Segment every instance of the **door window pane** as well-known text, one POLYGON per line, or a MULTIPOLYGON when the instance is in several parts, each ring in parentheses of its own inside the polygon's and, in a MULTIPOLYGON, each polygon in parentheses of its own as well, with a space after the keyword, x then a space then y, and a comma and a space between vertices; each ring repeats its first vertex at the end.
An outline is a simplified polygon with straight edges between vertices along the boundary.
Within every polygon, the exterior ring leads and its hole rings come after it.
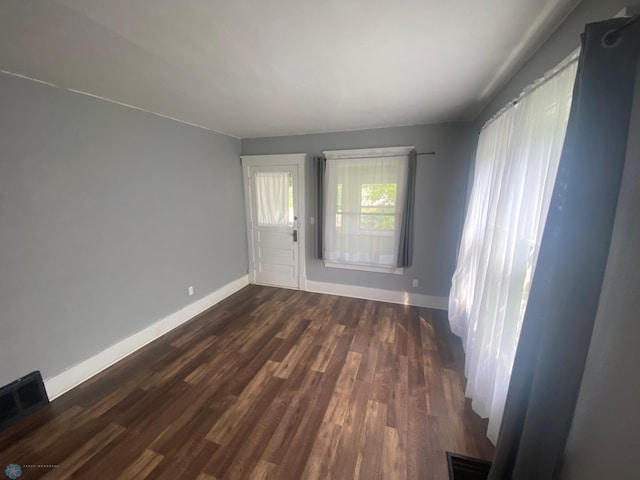
POLYGON ((255 187, 258 225, 263 226, 272 226, 293 225, 293 193, 292 172, 256 172, 255 177, 255 187))

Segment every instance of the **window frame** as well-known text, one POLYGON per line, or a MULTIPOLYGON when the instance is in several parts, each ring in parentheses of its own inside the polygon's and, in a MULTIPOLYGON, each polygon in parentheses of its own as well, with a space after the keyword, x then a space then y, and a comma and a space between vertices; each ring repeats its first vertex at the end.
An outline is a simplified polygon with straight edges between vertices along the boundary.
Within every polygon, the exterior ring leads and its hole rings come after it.
MULTIPOLYGON (((357 149, 343 150, 323 151, 323 154, 327 160, 347 160, 386 157, 399 156, 409 156, 410 152, 416 148, 413 146, 400 146, 398 147, 386 147, 367 149, 357 149)), ((356 270, 380 273, 404 274, 404 267, 390 266, 379 266, 349 262, 328 261, 323 260, 325 267, 352 270, 356 270)), ((393 230, 363 230, 363 233, 379 236, 393 234, 396 228, 400 228, 400 225, 395 225, 393 230)), ((399 203, 402 199, 398 199, 395 208, 400 207, 399 203)), ((358 225, 360 222, 361 211, 358 217, 358 225)), ((319 219, 319 221, 325 221, 325 219, 319 219)), ((362 207, 360 200, 360 210, 362 207)), ((361 230, 359 225, 357 230, 361 230)))

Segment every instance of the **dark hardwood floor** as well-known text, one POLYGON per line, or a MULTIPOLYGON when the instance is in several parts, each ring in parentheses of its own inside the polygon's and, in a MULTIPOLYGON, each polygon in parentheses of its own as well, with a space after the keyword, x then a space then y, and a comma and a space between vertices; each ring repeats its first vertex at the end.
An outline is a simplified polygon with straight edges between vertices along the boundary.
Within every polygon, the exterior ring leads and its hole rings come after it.
POLYGON ((39 478, 122 479, 308 479, 448 479, 445 450, 490 460, 494 449, 485 436, 486 424, 472 410, 464 395, 462 344, 448 330, 445 312, 385 303, 258 286, 249 286, 56 400, 42 410, 0 434, 0 476, 9 462, 23 465, 20 480, 39 478))

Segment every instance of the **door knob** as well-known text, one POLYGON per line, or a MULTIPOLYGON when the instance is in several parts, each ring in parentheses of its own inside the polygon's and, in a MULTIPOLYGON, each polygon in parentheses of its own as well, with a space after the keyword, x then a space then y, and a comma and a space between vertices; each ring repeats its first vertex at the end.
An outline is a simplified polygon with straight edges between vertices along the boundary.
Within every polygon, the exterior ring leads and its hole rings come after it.
POLYGON ((298 232, 297 230, 293 230, 293 241, 296 242, 298 241, 298 232))

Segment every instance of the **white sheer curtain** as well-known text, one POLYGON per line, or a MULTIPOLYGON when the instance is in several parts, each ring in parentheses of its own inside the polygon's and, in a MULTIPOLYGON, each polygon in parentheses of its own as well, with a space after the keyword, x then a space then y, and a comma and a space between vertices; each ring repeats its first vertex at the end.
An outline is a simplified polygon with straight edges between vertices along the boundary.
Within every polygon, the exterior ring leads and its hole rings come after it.
POLYGON ((558 166, 568 120, 577 66, 577 53, 566 60, 543 79, 526 90, 515 105, 505 110, 483 129, 479 137, 473 185, 450 295, 449 316, 452 331, 462 338, 466 354, 465 373, 468 379, 466 393, 472 400, 473 409, 484 418, 489 417, 488 437, 495 444, 497 440, 518 340, 558 166))
POLYGON ((290 173, 284 172, 257 172, 255 176, 257 201, 257 217, 259 225, 286 225, 292 222, 290 215, 289 201, 290 195, 291 177, 290 173))
POLYGON ((325 176, 325 224, 324 255, 325 261, 366 266, 396 268, 407 180, 408 155, 393 156, 353 159, 345 158, 333 159, 327 158, 325 176))

